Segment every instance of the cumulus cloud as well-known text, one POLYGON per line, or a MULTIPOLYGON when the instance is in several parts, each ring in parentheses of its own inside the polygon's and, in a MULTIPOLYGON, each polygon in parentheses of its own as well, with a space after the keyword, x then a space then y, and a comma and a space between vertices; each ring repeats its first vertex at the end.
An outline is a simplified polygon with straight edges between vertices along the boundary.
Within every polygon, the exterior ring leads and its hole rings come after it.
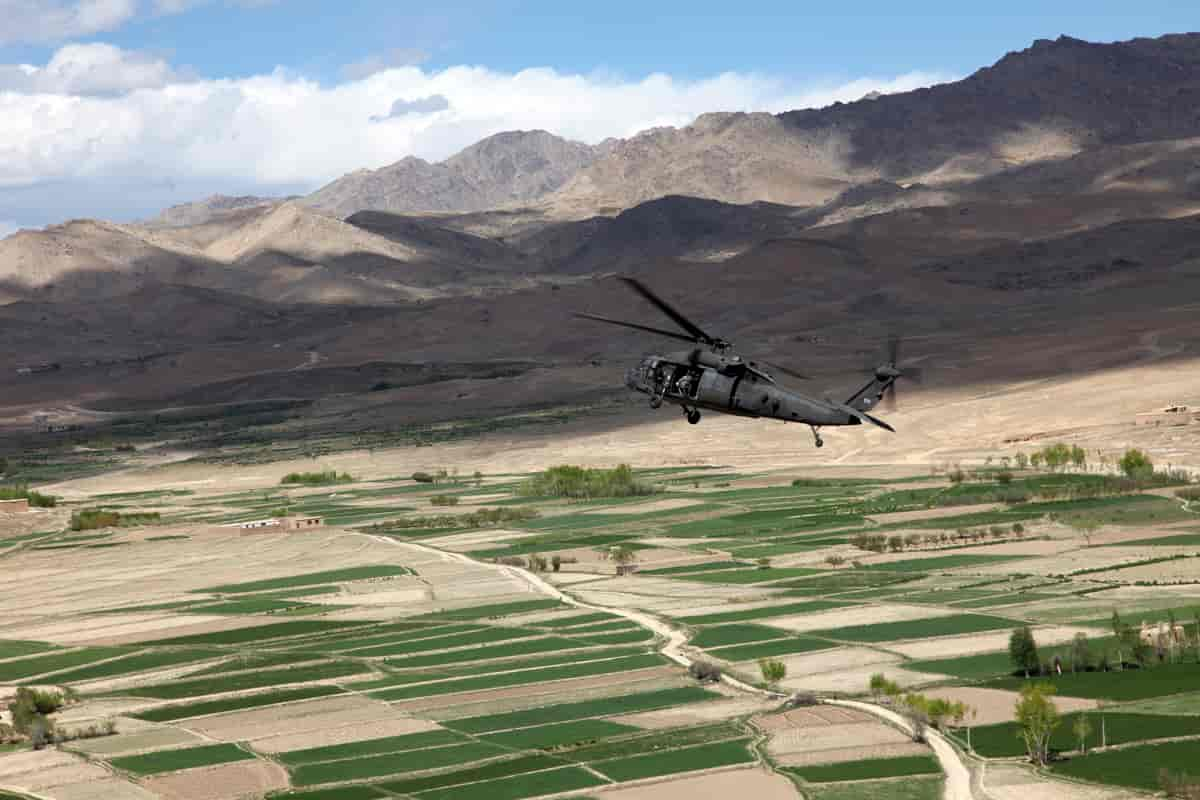
POLYGON ((0 89, 32 94, 98 95, 118 93, 147 88, 161 88, 179 78, 165 61, 141 53, 126 51, 105 43, 68 45, 58 50, 44 67, 29 65, 0 65, 0 89))
POLYGON ((181 81, 171 76, 166 65, 120 52, 63 50, 42 68, 24 67, 24 87, 0 84, 0 187, 26 187, 73 181, 116 185, 151 178, 178 182, 314 188, 354 169, 382 166, 410 155, 438 161, 490 134, 513 129, 545 129, 565 137, 595 143, 612 136, 626 137, 653 125, 686 125, 704 111, 782 111, 857 99, 870 91, 903 91, 936 82, 944 77, 920 72, 887 79, 864 79, 833 85, 805 85, 761 75, 729 73, 698 81, 681 81, 660 73, 636 80, 534 69, 512 73, 462 66, 435 71, 412 66, 391 69, 329 87, 282 70, 242 79, 181 81), (52 67, 56 64, 106 64, 91 71, 52 67), (384 110, 390 110, 387 125, 371 122, 384 110))

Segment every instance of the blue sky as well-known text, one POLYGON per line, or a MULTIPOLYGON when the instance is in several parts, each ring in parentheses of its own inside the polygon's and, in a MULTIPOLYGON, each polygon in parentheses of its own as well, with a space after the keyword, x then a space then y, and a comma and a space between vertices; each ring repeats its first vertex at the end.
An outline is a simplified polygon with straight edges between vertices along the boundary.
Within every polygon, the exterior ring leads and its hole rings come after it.
POLYGON ((961 77, 1039 39, 1065 34, 1097 42, 1198 28, 1195 0, 1010 1, 985 12, 962 0, 818 4, 764 0, 751 5, 673 0, 578 3, 544 0, 444 1, 424 7, 376 0, 0 0, 0 237, 15 225, 38 225, 80 215, 130 220, 163 206, 216 192, 273 194, 308 191, 355 168, 383 166, 410 154, 434 161, 499 130, 536 127, 586 141, 632 134, 651 125, 685 125, 699 113, 715 110, 777 111, 855 99, 870 90, 901 91, 961 77))
MULTIPOLYGON (((325 81, 339 80, 341 66, 396 49, 426 55, 430 69, 468 63, 511 72, 539 65, 582 74, 601 69, 631 76, 660 71, 691 79, 724 71, 761 71, 785 75, 851 75, 929 70, 966 73, 1036 39, 1066 34, 1091 40, 1111 40, 1200 28, 1196 4, 1191 0, 1056 0, 1009 0, 978 11, 980 4, 948 0, 901 3, 870 0, 840 4, 845 10, 830 10, 830 4, 762 0, 748 5, 680 0, 611 0, 601 3, 574 3, 557 0, 496 0, 492 2, 443 1, 421 11, 389 0, 279 0, 246 6, 216 0, 177 14, 142 14, 110 32, 93 36, 127 49, 158 51, 208 77, 238 77, 264 72, 281 65, 325 81)), ((0 47, 6 61, 42 60, 53 44, 0 47)))

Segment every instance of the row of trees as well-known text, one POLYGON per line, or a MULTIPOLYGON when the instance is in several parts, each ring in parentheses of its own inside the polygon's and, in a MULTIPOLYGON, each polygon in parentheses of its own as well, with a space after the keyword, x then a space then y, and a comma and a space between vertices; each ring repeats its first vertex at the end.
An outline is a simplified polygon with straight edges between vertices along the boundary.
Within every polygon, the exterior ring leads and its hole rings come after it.
POLYGON ((52 716, 74 699, 73 692, 63 692, 20 687, 7 707, 11 724, 0 723, 0 743, 15 743, 27 740, 34 749, 41 749, 51 743, 59 743, 73 739, 90 738, 115 734, 117 729, 115 721, 109 720, 80 729, 69 731, 59 729, 52 716))
POLYGON ((890 680, 882 673, 875 673, 870 677, 868 686, 874 699, 878 704, 884 697, 909 723, 914 741, 921 742, 925 741, 925 729, 930 725, 939 730, 943 729, 949 722, 961 727, 969 715, 973 716, 978 712, 966 703, 939 698, 930 698, 922 694, 903 691, 899 684, 890 680))
POLYGON ((654 494, 658 489, 651 484, 638 480, 629 464, 622 464, 613 469, 587 469, 576 466, 564 465, 552 467, 520 484, 518 493, 525 496, 580 499, 628 497, 654 494))
POLYGON ((518 507, 486 508, 465 514, 446 514, 440 515, 404 517, 370 525, 367 530, 371 532, 386 532, 394 530, 423 529, 459 529, 492 527, 503 524, 527 521, 540 517, 540 512, 533 508, 516 506, 518 507))
POLYGON ((882 553, 887 551, 896 552, 923 547, 927 548, 972 542, 982 542, 989 536, 994 539, 1002 539, 1010 535, 1020 538, 1025 535, 1025 526, 1020 523, 1015 523, 1010 526, 993 525, 988 528, 972 529, 960 528, 952 533, 945 532, 924 534, 910 533, 904 536, 860 533, 850 537, 849 542, 859 549, 871 552, 882 553))

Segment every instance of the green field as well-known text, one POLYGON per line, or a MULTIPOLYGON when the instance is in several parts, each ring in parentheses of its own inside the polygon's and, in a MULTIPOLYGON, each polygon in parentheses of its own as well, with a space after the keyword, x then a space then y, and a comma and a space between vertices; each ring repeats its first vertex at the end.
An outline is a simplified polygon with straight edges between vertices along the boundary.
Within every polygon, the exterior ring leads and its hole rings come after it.
POLYGON ((582 789, 603 785, 603 781, 590 772, 578 767, 567 767, 554 770, 525 774, 457 787, 443 788, 420 792, 415 795, 420 800, 514 800, 582 789))
POLYGON ((750 763, 756 760, 747 747, 749 740, 735 740, 595 763, 591 767, 615 781, 627 781, 744 763, 750 763))
POLYGON ((345 677, 370 671, 367 666, 352 662, 333 662, 286 669, 260 670, 246 673, 180 681, 132 689, 127 693, 142 697, 161 699, 181 699, 221 693, 273 687, 345 677))
POLYGON ((538 683, 647 668, 667 663, 666 659, 656 654, 647 653, 630 657, 527 670, 437 682, 395 687, 368 692, 372 698, 387 701, 397 701, 403 699, 538 683))
POLYGON ((716 561, 645 570, 639 570, 639 575, 658 576, 675 576, 690 573, 706 572, 716 570, 744 569, 750 565, 743 561, 716 561))
MULTIPOLYGON (((1127 669, 1122 671, 1066 673, 1060 676, 1049 676, 1037 680, 1053 683, 1057 688, 1057 693, 1064 696, 1122 701, 1131 701, 1200 690, 1200 664, 1166 664, 1144 669, 1127 669)), ((1026 681, 1020 678, 1012 677, 989 682, 986 686, 993 688, 1018 690, 1026 681)))
POLYGON ((563 761, 544 755, 530 755, 507 760, 490 762, 481 766, 441 773, 430 776, 406 779, 378 784, 379 788, 403 795, 409 795, 450 786, 488 781, 531 772, 536 772, 566 766, 563 761))
POLYGON ((1196 766, 1200 758, 1200 741, 1191 740, 1105 751, 1050 764, 1051 772, 1076 779, 1153 791, 1159 788, 1159 770, 1165 768, 1175 773, 1186 772, 1193 775, 1197 772, 1196 766))
POLYGON ((559 723, 492 734, 481 737, 484 741, 505 747, 522 750, 535 749, 546 749, 578 745, 616 736, 638 733, 640 729, 602 719, 585 719, 572 722, 559 723))
POLYGON ((787 770, 798 775, 808 782, 819 783, 868 780, 915 775, 941 774, 942 770, 937 759, 931 755, 873 759, 824 765, 819 765, 791 768, 787 770))
POLYGON ((81 682, 141 672, 216 658, 222 654, 218 651, 199 649, 176 650, 144 652, 80 668, 52 674, 46 679, 59 684, 81 682))
POLYGON ((976 566, 1001 563, 1015 560, 1028 559, 1029 556, 955 554, 946 556, 938 556, 877 563, 865 565, 863 569, 899 572, 928 571, 937 571, 972 566, 976 566))
POLYGON ((813 636, 845 641, 878 643, 891 641, 966 634, 1018 627, 1020 623, 997 617, 973 614, 956 615, 887 623, 861 625, 809 632, 813 636))
POLYGON ((526 710, 455 720, 444 723, 446 727, 472 734, 480 734, 489 732, 597 717, 613 716, 714 699, 719 696, 698 687, 684 687, 643 693, 569 703, 526 710))
POLYGON ((954 658, 913 661, 905 663, 905 668, 923 672, 947 675, 967 680, 981 680, 1010 674, 1014 671, 1011 659, 1007 652, 995 652, 954 658))
POLYGON ((820 570, 805 568, 754 568, 742 570, 722 570, 690 574, 675 577, 680 580, 709 583, 745 585, 757 584, 818 574, 820 570))
POLYGON ((59 649, 56 645, 44 642, 15 640, 0 640, 0 659, 9 659, 23 657, 59 649))
POLYGON ((388 644, 354 649, 351 653, 356 657, 392 657, 423 653, 430 651, 469 647, 544 635, 542 631, 517 628, 493 627, 462 634, 405 640, 388 644))
POLYGON ((177 637, 151 641, 143 644, 150 645, 232 645, 264 642, 271 639, 279 639, 345 630, 372 625, 366 622, 315 620, 294 620, 217 632, 177 637))
POLYGON ((343 689, 333 686, 314 686, 297 689, 262 693, 249 696, 194 703, 180 704, 149 710, 130 715, 136 718, 152 722, 165 722, 232 711, 243 710, 324 697, 345 693, 343 689))
POLYGON ((1111 543, 1103 546, 1116 547, 1172 546, 1183 547, 1200 546, 1200 533, 1186 533, 1111 543))
POLYGON ((129 653, 132 648, 110 647, 93 647, 70 651, 56 651, 49 654, 12 660, 0 663, 0 681, 18 681, 35 676, 76 668, 129 653))
POLYGON ((561 754, 564 759, 579 763, 605 761, 737 739, 746 739, 746 733, 737 723, 727 721, 693 727, 668 729, 659 731, 643 731, 640 735, 630 736, 580 746, 561 754))
POLYGON ((412 570, 398 565, 366 565, 278 578, 222 585, 196 590, 197 593, 223 594, 237 594, 331 583, 340 583, 358 580, 411 574, 412 570))
MULTIPOLYGON (((1101 730, 1102 719, 1106 743, 1110 746, 1151 740, 1200 735, 1200 717, 1115 712, 1105 711, 1086 712, 1092 730, 1087 740, 1088 749, 1099 747, 1102 741, 1101 730)), ((1026 752, 1015 722, 972 728, 972 744, 976 752, 987 757, 1013 757, 1022 755, 1026 752)), ((1079 749, 1079 741, 1073 732, 1074 721, 1081 715, 1073 713, 1064 715, 1051 738, 1050 748, 1063 752, 1079 749)))
POLYGON ((481 742, 469 742, 432 748, 333 761, 305 764, 291 769, 293 786, 308 786, 345 781, 362 780, 384 776, 460 765, 495 757, 507 752, 501 748, 481 742))
POLYGON ((901 779, 894 779, 853 782, 841 784, 813 784, 804 786, 804 797, 808 800, 943 800, 943 779, 939 777, 912 776, 901 779))
POLYGON ((752 624, 731 624, 704 628, 693 638, 688 642, 693 646, 706 649, 716 647, 782 638, 789 636, 788 632, 775 628, 752 624))
POLYGON ((340 745, 335 745, 291 751, 279 754, 276 759, 286 766, 298 766, 313 763, 408 751, 453 744, 465 741, 465 737, 452 731, 444 730, 433 730, 425 732, 367 740, 340 745))
POLYGON ((459 609, 436 612, 416 618, 422 620, 468 620, 497 619, 502 617, 538 611, 544 611, 559 608, 570 608, 558 600, 552 599, 517 601, 509 603, 475 606, 459 609))
POLYGON ((727 661, 734 662, 752 660, 768 657, 808 652, 832 648, 834 643, 818 639, 792 636, 774 641, 737 645, 711 649, 710 654, 727 661))
POLYGON ((232 744, 218 744, 209 746, 153 752, 147 754, 121 757, 110 759, 110 763, 116 768, 138 775, 149 775, 186 769, 254 759, 253 755, 232 744))
POLYGON ((758 607, 756 608, 691 616, 680 617, 675 621, 693 626, 719 624, 810 613, 849 606, 850 603, 817 600, 758 607))

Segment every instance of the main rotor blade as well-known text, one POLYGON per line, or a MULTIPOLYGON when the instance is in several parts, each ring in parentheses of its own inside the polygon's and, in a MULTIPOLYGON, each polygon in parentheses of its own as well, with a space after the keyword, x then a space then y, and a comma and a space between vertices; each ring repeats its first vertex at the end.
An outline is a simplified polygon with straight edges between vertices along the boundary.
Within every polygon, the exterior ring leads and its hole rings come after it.
POLYGON ((591 314, 577 312, 572 315, 574 316, 651 333, 695 344, 695 339, 680 333, 613 319, 591 314))
POLYGON ((894 433, 896 432, 894 428, 885 422, 867 413, 862 413, 862 417, 869 421, 873 424, 890 432, 894 433))
POLYGON ((898 363, 900 355, 900 350, 901 340, 898 334, 893 333, 889 336, 888 345, 888 363, 894 365, 898 363))
POLYGON ((698 340, 705 343, 714 343, 721 341, 708 334, 688 319, 681 313, 639 281, 628 276, 619 278, 630 286, 686 331, 690 333, 698 340))
POLYGON ((792 377, 801 380, 812 380, 811 377, 782 366, 776 363, 763 360, 759 360, 772 370, 792 377))

